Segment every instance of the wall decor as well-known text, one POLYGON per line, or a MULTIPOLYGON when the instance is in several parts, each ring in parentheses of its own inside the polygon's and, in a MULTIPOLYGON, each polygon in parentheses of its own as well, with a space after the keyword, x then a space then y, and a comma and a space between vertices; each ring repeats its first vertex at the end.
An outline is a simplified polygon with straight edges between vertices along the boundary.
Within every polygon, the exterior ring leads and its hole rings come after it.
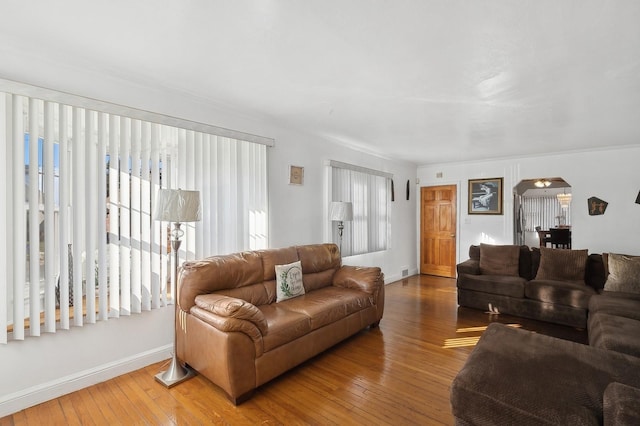
POLYGON ((391 183, 391 200, 392 202, 395 201, 395 194, 394 183, 393 179, 390 179, 391 183))
POLYGON ((410 198, 410 180, 407 180, 406 187, 406 200, 409 200, 410 198))
POLYGON ((599 215, 603 215, 605 212, 608 204, 607 202, 596 197, 592 196, 593 197, 588 198, 588 211, 590 216, 599 215))
POLYGON ((304 167, 300 166, 298 166, 290 165, 289 176, 289 184, 296 185, 303 185, 304 183, 304 167))
POLYGON ((469 179, 468 184, 468 214, 478 214, 499 215, 503 215, 503 177, 498 178, 469 179))

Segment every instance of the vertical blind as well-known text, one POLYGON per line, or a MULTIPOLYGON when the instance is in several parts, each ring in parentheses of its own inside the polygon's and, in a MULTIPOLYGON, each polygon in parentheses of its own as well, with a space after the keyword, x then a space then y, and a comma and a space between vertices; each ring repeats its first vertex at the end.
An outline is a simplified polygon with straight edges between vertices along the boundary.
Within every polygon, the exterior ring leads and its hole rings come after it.
POLYGON ((524 222, 524 231, 533 232, 538 225, 541 229, 545 230, 562 225, 571 225, 570 221, 571 215, 571 207, 563 209, 555 196, 545 196, 541 197, 522 197, 522 211, 524 222))
POLYGON ((172 303, 171 285, 167 285, 170 262, 167 225, 153 219, 157 190, 162 187, 201 190, 203 221, 187 225, 180 253, 181 260, 248 249, 266 248, 267 242, 267 196, 266 149, 264 145, 90 109, 0 92, 0 137, 3 141, 0 162, 4 182, 0 188, 0 275, 0 343, 64 329, 158 308, 172 303))
MULTIPOLYGON (((339 201, 352 202, 353 210, 353 221, 344 223, 342 245, 342 256, 356 255, 388 249, 390 185, 391 174, 331 160, 329 164, 331 170, 330 201, 339 201)), ((333 241, 338 242, 339 238, 337 227, 333 225, 332 229, 333 241)))

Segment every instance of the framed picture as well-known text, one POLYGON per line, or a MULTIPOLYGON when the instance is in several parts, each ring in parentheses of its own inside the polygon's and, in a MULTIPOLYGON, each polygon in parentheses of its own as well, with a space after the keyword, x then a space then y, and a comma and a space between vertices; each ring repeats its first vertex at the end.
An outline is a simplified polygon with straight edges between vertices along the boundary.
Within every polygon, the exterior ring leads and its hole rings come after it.
POLYGON ((482 179, 470 179, 468 191, 468 214, 482 214, 503 215, 503 178, 484 178, 482 179))
POLYGON ((303 185, 304 181, 304 167, 300 166, 299 166, 290 165, 289 176, 289 184, 296 185, 303 185))

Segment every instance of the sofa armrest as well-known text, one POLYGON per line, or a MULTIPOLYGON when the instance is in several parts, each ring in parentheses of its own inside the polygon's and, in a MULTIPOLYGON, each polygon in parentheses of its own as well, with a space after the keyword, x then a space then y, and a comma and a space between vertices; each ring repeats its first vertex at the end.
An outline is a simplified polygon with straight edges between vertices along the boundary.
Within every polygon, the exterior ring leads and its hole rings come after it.
POLYGON ((469 259, 465 261, 456 265, 457 272, 459 276, 459 274, 480 275, 479 260, 469 259))
POLYGON ((380 287, 384 286, 384 275, 379 267, 369 267, 343 266, 338 269, 333 278, 333 285, 338 287, 351 288, 360 290, 373 295, 380 287))
POLYGON ((266 334, 268 329, 268 325, 263 313, 254 305, 242 299, 235 298, 214 293, 212 294, 200 295, 195 298, 196 306, 204 310, 212 313, 219 317, 232 319, 243 320, 247 321, 253 324, 257 327, 261 334, 266 334))
POLYGON ((605 426, 610 425, 612 426, 636 424, 640 418, 640 404, 637 403, 640 401, 640 389, 617 382, 611 382, 605 390, 603 400, 603 417, 605 426))
POLYGON ((255 324, 247 320, 237 318, 221 316, 196 306, 191 309, 190 313, 193 317, 197 318, 216 329, 222 332, 229 333, 235 332, 242 333, 248 336, 253 342, 255 350, 255 358, 260 357, 263 353, 264 348, 262 334, 255 324))

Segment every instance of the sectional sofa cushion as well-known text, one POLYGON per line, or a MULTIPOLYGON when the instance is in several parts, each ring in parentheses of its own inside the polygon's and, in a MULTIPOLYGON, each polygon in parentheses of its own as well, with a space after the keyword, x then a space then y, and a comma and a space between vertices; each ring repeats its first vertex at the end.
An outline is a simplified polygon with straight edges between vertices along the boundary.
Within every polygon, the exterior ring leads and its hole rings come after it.
POLYGON ((520 250, 519 246, 513 245, 492 245, 482 243, 480 246, 480 260, 479 265, 481 274, 486 275, 494 275, 519 276, 519 264, 520 250))
POLYGON ((588 326, 589 344, 592 346, 640 357, 640 325, 640 320, 632 319, 600 312, 589 313, 588 326))
POLYGON ((631 425, 636 423, 640 417, 640 404, 637 403, 640 401, 640 389, 616 382, 612 382, 606 387, 603 399, 603 416, 605 425, 631 425))
POLYGON ((536 279, 525 284, 525 296, 529 299, 550 303, 564 305, 583 309, 587 309, 591 296, 595 295, 596 291, 592 288, 584 284, 580 283, 566 281, 544 280, 540 280, 536 279))
POLYGON ((486 293, 502 295, 517 298, 523 298, 525 293, 525 284, 527 280, 520 277, 488 275, 482 275, 460 274, 457 281, 457 286, 464 289, 477 291, 486 293))
POLYGON ((633 257, 620 254, 610 253, 608 256, 608 268, 609 274, 604 286, 604 291, 618 291, 630 293, 640 293, 640 257, 633 257))
POLYGON ((554 249, 544 247, 540 247, 540 255, 541 253, 540 264, 535 279, 540 280, 568 281, 585 283, 585 276, 588 254, 588 250, 554 249))

